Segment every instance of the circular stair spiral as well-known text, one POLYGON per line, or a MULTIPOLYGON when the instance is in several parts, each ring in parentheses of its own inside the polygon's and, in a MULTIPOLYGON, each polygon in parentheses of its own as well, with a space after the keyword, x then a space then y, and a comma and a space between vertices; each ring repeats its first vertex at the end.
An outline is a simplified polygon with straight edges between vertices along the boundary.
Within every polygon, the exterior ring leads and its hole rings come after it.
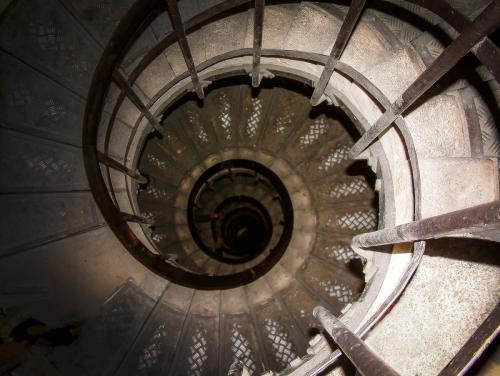
MULTIPOLYGON (((34 317, 52 327, 83 320, 82 334, 72 346, 54 348, 42 354, 29 353, 15 375, 30 375, 35 368, 56 375, 226 375, 236 360, 253 376, 272 371, 299 375, 319 357, 336 349, 318 340, 325 334, 312 309, 320 304, 364 337, 374 350, 401 374, 439 374, 498 304, 500 275, 494 243, 471 239, 444 239, 361 249, 350 246, 354 236, 498 200, 499 133, 497 128, 499 91, 495 77, 470 54, 440 80, 354 160, 349 153, 355 143, 413 81, 423 74, 461 29, 487 5, 488 1, 450 1, 464 19, 435 14, 425 1, 373 1, 365 7, 318 105, 312 106, 310 100, 349 7, 343 2, 269 2, 264 8, 259 77, 253 76, 255 4, 247 1, 179 0, 178 6, 200 85, 196 84, 165 2, 153 0, 49 0, 12 0, 0 12, 0 134, 1 195, 0 307, 14 317, 34 317)), ((335 372, 355 373, 351 366, 335 364, 335 372)))

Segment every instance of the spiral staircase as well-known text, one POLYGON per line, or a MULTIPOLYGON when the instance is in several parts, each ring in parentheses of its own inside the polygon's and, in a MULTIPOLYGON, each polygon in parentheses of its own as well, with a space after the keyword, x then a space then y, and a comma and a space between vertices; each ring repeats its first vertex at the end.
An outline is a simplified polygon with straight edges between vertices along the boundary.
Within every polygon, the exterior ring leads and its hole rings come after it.
POLYGON ((211 0, 158 1, 154 0, 17 0, 1 2, 0 25, 1 186, 0 305, 6 315, 32 316, 52 327, 75 321, 84 321, 81 337, 70 346, 58 346, 42 354, 32 350, 10 375, 226 375, 235 362, 251 375, 268 373, 302 375, 355 373, 312 312, 321 305, 362 338, 377 355, 402 375, 458 374, 467 370, 498 329, 500 287, 498 218, 500 135, 497 127, 499 108, 497 22, 456 66, 452 65, 397 114, 405 90, 436 66, 475 19, 500 18, 499 1, 383 1, 323 2, 211 0), (493 219, 477 227, 412 238, 398 226, 449 217, 458 210, 481 208, 495 204, 493 219), (331 52, 343 35, 347 36, 330 76, 325 76, 331 52), (395 117, 355 153, 387 113, 395 117), (372 241, 378 234, 395 229, 390 241, 372 241))

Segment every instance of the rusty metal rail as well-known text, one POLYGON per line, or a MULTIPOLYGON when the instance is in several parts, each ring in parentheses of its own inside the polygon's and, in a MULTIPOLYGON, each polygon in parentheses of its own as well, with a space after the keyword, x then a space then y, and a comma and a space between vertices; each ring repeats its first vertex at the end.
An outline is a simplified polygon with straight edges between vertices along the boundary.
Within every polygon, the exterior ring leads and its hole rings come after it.
POLYGON ((146 184, 148 181, 148 179, 142 175, 141 175, 139 171, 130 169, 119 162, 100 152, 98 152, 98 157, 100 162, 107 166, 112 168, 129 176, 136 180, 141 184, 146 184))
POLYGON ((386 229, 355 236, 352 241, 352 245, 358 247, 369 247, 392 244, 454 236, 462 236, 466 237, 473 236, 477 232, 481 232, 493 228, 500 228, 500 201, 485 204, 432 217, 386 229))
MULTIPOLYGON (((465 28, 472 23, 469 18, 462 14, 454 8, 445 0, 409 0, 409 2, 426 9, 442 18, 447 23, 459 33, 463 32, 465 28)), ((499 62, 500 58, 500 48, 489 38, 485 36, 484 42, 474 48, 471 51, 490 72, 499 83, 500 81, 500 66, 499 62)))
POLYGON ((366 0, 353 0, 346 15, 331 51, 329 58, 316 85, 310 101, 313 106, 317 105, 323 100, 325 89, 348 42, 360 16, 365 6, 366 0))
POLYGON ((117 70, 115 70, 112 77, 114 82, 115 82, 126 96, 148 120, 151 124, 155 130, 162 134, 165 132, 162 127, 156 118, 155 118, 130 85, 125 77, 117 70))
POLYGON ((445 368, 440 372, 438 376, 448 376, 465 375, 482 355, 489 345, 491 345, 500 334, 500 304, 499 302, 493 310, 478 328, 445 368))
POLYGON ((323 327, 340 349, 354 365, 359 373, 364 376, 396 376, 400 375, 367 346, 363 340, 351 331, 339 320, 324 307, 319 306, 314 309, 313 314, 320 322, 323 327))
POLYGON ((254 19, 254 30, 253 53, 252 76, 252 86, 257 88, 260 84, 262 77, 260 70, 260 65, 262 46, 263 20, 264 22, 264 10, 265 0, 255 0, 254 19))
POLYGON ((166 0, 168 11, 175 33, 177 36, 177 40, 184 58, 186 65, 190 73, 194 89, 199 99, 204 99, 204 91, 198 75, 189 45, 185 29, 177 4, 177 0, 166 0))

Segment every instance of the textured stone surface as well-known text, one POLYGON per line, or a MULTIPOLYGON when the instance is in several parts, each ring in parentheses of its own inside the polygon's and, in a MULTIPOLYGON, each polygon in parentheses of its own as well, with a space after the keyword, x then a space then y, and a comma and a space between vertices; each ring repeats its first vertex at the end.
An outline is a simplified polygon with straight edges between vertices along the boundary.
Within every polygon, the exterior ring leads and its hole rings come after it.
POLYGON ((467 131, 467 125, 463 108, 456 97, 445 95, 440 95, 431 98, 412 112, 405 116, 417 153, 420 157, 425 159, 445 157, 465 157, 470 156, 470 146, 467 131))
POLYGON ((329 54, 334 41, 340 27, 341 22, 320 8, 318 8, 311 4, 305 3, 300 5, 295 17, 291 23, 291 28, 287 35, 285 49, 296 50, 329 54))
POLYGON ((427 375, 436 374, 444 367, 491 311, 500 298, 500 273, 498 256, 494 252, 495 244, 470 240, 450 240, 430 241, 426 255, 414 278, 399 301, 384 320, 375 328, 368 338, 368 344, 387 362, 403 375, 413 375, 418 374, 427 375))
POLYGON ((137 78, 136 83, 140 88, 149 98, 153 98, 164 86, 173 79, 175 75, 164 54, 160 54, 157 58, 156 57, 137 78))
POLYGON ((96 316, 85 322, 82 328, 82 332, 78 340, 74 355, 69 361, 75 364, 78 368, 82 368, 87 373, 97 375, 106 375, 111 373, 121 362, 149 314, 154 305, 154 300, 149 297, 135 284, 129 281, 118 289, 103 305, 96 316))
POLYGON ((65 5, 69 7, 75 15, 91 32, 94 37, 104 46, 105 46, 110 38, 113 31, 132 4, 133 0, 106 0, 108 1, 92 0, 83 2, 78 0, 65 0, 65 5))
MULTIPOLYGON (((263 34, 263 39, 262 48, 283 48, 288 33, 290 29, 293 18, 299 6, 298 4, 285 4, 281 5, 274 5, 266 6, 264 15, 263 34)), ((249 11, 247 30, 244 46, 247 48, 253 48, 253 12, 249 11)))
POLYGON ((232 15, 211 23, 203 28, 202 31, 205 43, 206 55, 205 57, 207 60, 213 57, 224 53, 230 51, 243 48, 244 38, 247 31, 245 27, 247 24, 247 12, 234 15, 232 15), (231 39, 226 37, 231 34, 231 39))
POLYGON ((2 128, 0 132, 0 167, 3 172, 0 182, 0 188, 3 192, 50 191, 79 190, 86 189, 88 185, 83 165, 83 156, 80 148, 25 135, 2 128))
POLYGON ((90 192, 82 193, 49 194, 41 195, 0 195, 0 205, 2 209, 2 216, 0 230, 0 236, 2 240, 0 247, 1 256, 12 254, 18 251, 60 238, 71 236, 76 233, 90 229, 99 225, 96 206, 90 192), (25 222, 28 217, 30 222, 25 222))
POLYGON ((0 83, 2 91, 0 98, 0 106, 2 114, 2 124, 10 128, 43 137, 77 145, 81 145, 81 123, 84 112, 84 102, 77 96, 40 73, 3 52, 0 55, 0 83), (24 78, 21 82, 20 77, 24 78))
POLYGON ((57 1, 48 1, 35 0, 16 2, 9 10, 9 17, 2 21, 0 36, 0 45, 5 49, 47 73, 54 78, 82 96, 86 96, 94 68, 98 61, 100 53, 99 48, 70 15, 57 1))
POLYGON ((425 70, 425 66, 411 46, 407 45, 392 55, 388 56, 365 72, 366 77, 372 81, 388 98, 389 100, 394 101, 397 97, 403 93, 406 88, 425 70), (398 71, 398 75, 393 73, 398 71))
POLYGON ((445 160, 441 159, 423 160, 420 163, 422 186, 422 218, 458 210, 493 201, 498 199, 498 182, 490 178, 495 174, 498 165, 492 160, 451 158, 445 160))

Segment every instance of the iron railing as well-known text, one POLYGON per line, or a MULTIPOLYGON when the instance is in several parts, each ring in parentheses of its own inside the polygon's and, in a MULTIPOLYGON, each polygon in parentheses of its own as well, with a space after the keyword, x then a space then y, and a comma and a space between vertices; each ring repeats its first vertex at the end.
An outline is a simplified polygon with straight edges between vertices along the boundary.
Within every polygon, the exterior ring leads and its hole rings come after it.
MULTIPOLYGON (((426 9, 438 16, 454 28, 460 34, 444 51, 410 86, 395 102, 391 103, 380 90, 361 74, 339 60, 365 6, 365 0, 353 0, 329 56, 315 53, 287 50, 262 49, 262 33, 265 8, 263 0, 226 0, 200 13, 183 23, 175 0, 137 0, 116 28, 95 71, 86 108, 83 137, 85 165, 91 190, 109 226, 133 256, 157 274, 174 281, 193 287, 215 289, 226 283, 229 277, 234 286, 251 282, 252 276, 243 272, 228 276, 207 277, 183 270, 163 261, 161 257, 142 244, 126 222, 151 222, 136 213, 124 213, 120 210, 113 187, 109 169, 114 169, 143 184, 146 180, 135 167, 135 161, 128 167, 112 159, 108 153, 111 136, 118 110, 126 97, 137 107, 152 129, 162 133, 162 126, 150 109, 161 96, 177 84, 190 77, 194 89, 201 100, 204 96, 203 88, 206 83, 198 73, 216 64, 235 57, 252 56, 252 86, 258 86, 262 77, 261 57, 278 57, 284 59, 305 61, 323 65, 324 69, 315 87, 311 102, 314 106, 328 97, 327 86, 333 72, 337 71, 357 84, 380 104, 385 112, 363 135, 351 150, 351 155, 356 156, 374 142, 379 134, 393 124, 400 130, 408 153, 411 168, 414 199, 414 222, 410 225, 417 235, 409 238, 402 236, 387 236, 383 242, 393 244, 408 240, 417 241, 429 238, 422 229, 424 221, 420 221, 420 176, 415 149, 402 113, 468 53, 472 52, 489 70, 495 79, 500 82, 500 50, 487 36, 500 25, 500 0, 495 0, 472 22, 443 0, 414 0, 408 2, 426 9), (195 65, 187 38, 188 34, 201 26, 230 12, 236 12, 244 5, 254 6, 255 14, 253 48, 246 48, 228 52, 195 65), (143 102, 132 87, 142 72, 168 47, 177 42, 180 47, 188 70, 175 78, 147 103, 143 102), (127 78, 119 71, 120 63, 128 49, 155 17, 164 10, 168 11, 174 30, 147 52, 127 78), (100 116, 110 81, 115 82, 121 90, 106 127, 103 153, 98 150, 97 141, 100 116), (105 177, 101 172, 101 163, 105 167, 105 177)), ((356 334, 362 338, 388 309, 403 290, 420 263, 425 249, 425 242, 417 242, 409 265, 396 288, 380 307, 356 334)), ((373 241, 380 233, 363 235, 355 241, 364 246, 378 245, 381 241, 373 241)), ((133 141, 145 135, 139 133, 135 126, 127 146, 125 160, 134 150, 133 141)), ((321 371, 337 360, 341 354, 337 350, 315 372, 321 371)), ((435 231, 439 235, 444 230, 441 223, 436 223, 435 231)), ((483 208, 475 208, 479 217, 487 215, 483 208)), ((398 234, 399 228, 381 230, 398 234)), ((442 218, 447 220, 452 214, 443 214, 442 218)), ((497 213, 493 221, 498 225, 499 217, 497 213)), ((457 226, 463 228, 459 217, 457 226)))

